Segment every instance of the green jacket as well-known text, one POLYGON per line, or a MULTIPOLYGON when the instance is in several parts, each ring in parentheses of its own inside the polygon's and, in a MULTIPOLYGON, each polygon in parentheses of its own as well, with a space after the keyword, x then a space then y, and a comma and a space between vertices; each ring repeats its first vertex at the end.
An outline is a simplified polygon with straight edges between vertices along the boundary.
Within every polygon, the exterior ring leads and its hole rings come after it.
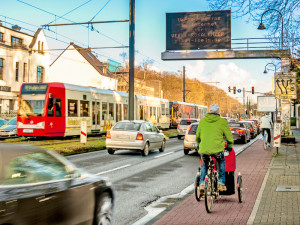
POLYGON ((199 153, 202 154, 212 154, 220 152, 224 150, 225 142, 223 137, 226 136, 225 137, 227 141, 227 145, 232 148, 233 144, 233 139, 231 131, 226 120, 215 114, 206 114, 206 116, 200 120, 197 130, 196 135, 196 140, 197 144, 199 147, 199 153))

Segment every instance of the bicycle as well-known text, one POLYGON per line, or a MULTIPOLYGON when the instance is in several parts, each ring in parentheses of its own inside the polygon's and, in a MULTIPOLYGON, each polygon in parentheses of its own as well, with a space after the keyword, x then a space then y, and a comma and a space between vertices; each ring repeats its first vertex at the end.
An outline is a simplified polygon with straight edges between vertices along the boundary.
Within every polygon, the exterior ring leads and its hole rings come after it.
MULTIPOLYGON (((200 193, 199 182, 200 184, 200 168, 198 168, 198 169, 195 181, 195 196, 197 201, 200 201, 201 197, 205 199, 205 203, 206 211, 209 213, 213 212, 212 211, 213 203, 215 199, 216 199, 221 195, 230 195, 235 194, 235 192, 234 171, 230 171, 226 172, 225 177, 225 184, 227 188, 227 191, 220 192, 218 188, 218 164, 216 160, 213 156, 209 156, 209 159, 207 167, 207 174, 205 178, 205 182, 204 195, 201 196, 200 193)), ((239 172, 237 179, 237 183, 236 187, 238 192, 238 199, 239 203, 241 203, 243 198, 243 193, 242 176, 239 172)), ((229 153, 225 151, 225 163, 226 161, 226 157, 229 153)), ((232 149, 233 153, 234 155, 234 151, 232 149)))

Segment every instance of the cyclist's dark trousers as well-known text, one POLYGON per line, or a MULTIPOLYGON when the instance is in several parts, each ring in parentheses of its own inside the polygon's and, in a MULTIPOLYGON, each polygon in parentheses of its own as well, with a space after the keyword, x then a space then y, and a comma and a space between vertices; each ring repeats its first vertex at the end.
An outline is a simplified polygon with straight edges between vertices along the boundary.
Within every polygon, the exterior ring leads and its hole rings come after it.
MULTIPOLYGON (((225 184, 225 160, 224 153, 223 151, 215 154, 210 154, 216 159, 218 163, 219 181, 220 183, 225 184)), ((204 180, 206 175, 207 175, 207 167, 209 160, 209 155, 205 154, 201 154, 202 160, 203 160, 203 164, 201 168, 200 180, 200 184, 204 184, 204 180)))
POLYGON ((268 135, 268 141, 267 139, 268 143, 271 143, 271 133, 269 128, 262 128, 262 132, 263 136, 264 134, 265 129, 268 135))

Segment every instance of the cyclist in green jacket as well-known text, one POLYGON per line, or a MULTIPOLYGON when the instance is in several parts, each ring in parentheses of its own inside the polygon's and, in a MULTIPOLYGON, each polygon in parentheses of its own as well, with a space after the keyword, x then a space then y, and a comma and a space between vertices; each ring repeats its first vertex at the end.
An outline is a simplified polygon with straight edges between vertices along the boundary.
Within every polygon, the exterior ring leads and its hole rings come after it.
POLYGON ((208 155, 214 155, 214 156, 218 162, 219 172, 219 182, 218 186, 220 191, 226 191, 225 180, 225 167, 224 148, 225 144, 224 135, 227 141, 227 150, 231 152, 233 144, 233 139, 231 131, 226 120, 219 116, 220 110, 218 105, 214 104, 209 107, 209 113, 205 115, 205 117, 200 120, 197 130, 196 135, 196 141, 200 151, 198 151, 202 158, 203 164, 201 168, 200 181, 200 192, 203 193, 204 191, 204 181, 207 171, 208 155))

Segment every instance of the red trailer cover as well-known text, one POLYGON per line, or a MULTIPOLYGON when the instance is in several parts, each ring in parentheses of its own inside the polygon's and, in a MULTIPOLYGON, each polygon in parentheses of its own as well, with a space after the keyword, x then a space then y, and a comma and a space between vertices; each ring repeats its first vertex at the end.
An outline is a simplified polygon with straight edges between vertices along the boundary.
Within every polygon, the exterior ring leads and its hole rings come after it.
POLYGON ((233 148, 231 152, 230 151, 228 156, 225 156, 225 172, 235 171, 236 167, 236 159, 234 150, 233 148))

